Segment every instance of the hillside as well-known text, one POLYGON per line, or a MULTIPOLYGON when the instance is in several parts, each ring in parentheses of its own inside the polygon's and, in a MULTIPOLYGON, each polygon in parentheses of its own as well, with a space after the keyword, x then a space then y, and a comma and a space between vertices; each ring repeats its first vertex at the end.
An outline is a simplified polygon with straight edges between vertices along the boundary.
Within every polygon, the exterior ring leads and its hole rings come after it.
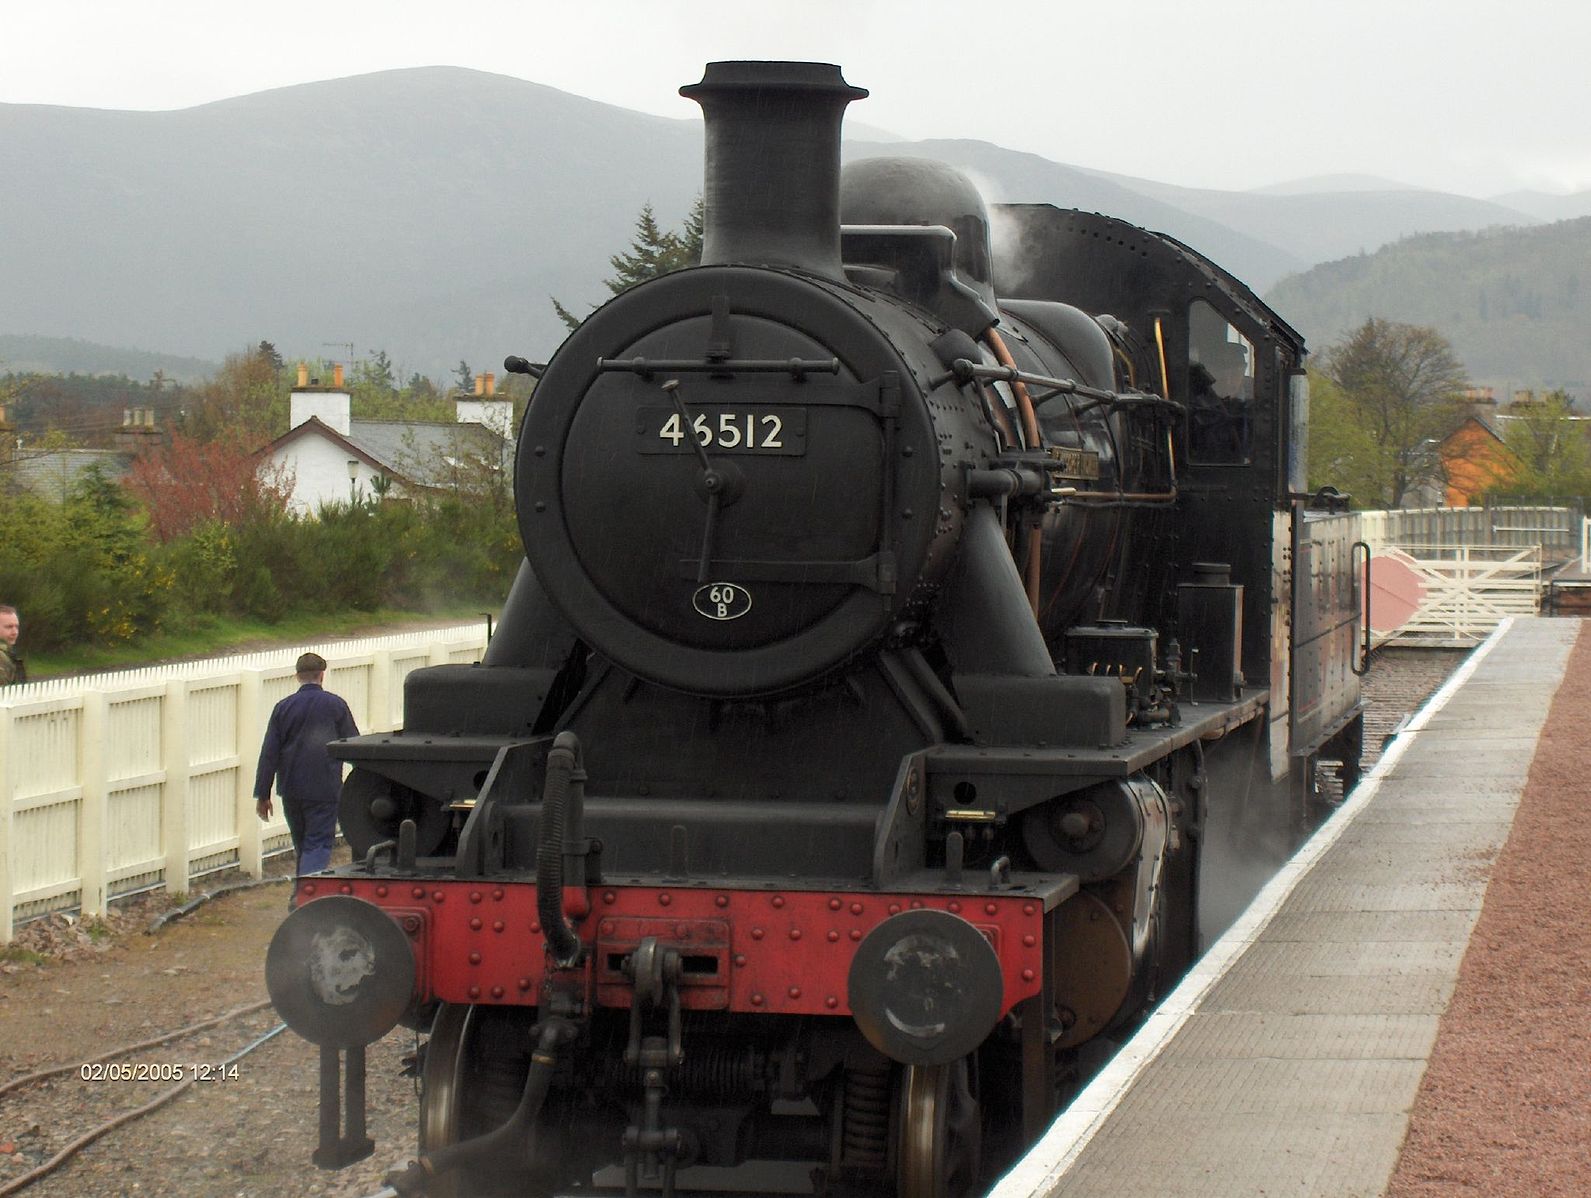
POLYGON ((1372 315, 1436 328, 1448 338, 1477 383, 1497 387, 1501 394, 1516 388, 1561 387, 1583 396, 1591 393, 1591 345, 1584 332, 1591 327, 1591 216, 1534 227, 1496 229, 1478 233, 1439 233, 1410 237, 1374 252, 1319 265, 1272 288, 1265 298, 1303 332, 1317 351, 1372 315))
POLYGON ((295 355, 326 353, 324 342, 353 342, 358 354, 385 347, 399 366, 440 374, 464 357, 485 363, 552 348, 562 333, 547 296, 579 300, 606 271, 606 255, 629 238, 636 212, 648 199, 670 225, 681 219, 700 185, 700 131, 689 123, 650 117, 501 76, 437 67, 285 88, 173 112, 134 112, 0 105, 0 278, 0 330, 150 347, 211 359, 266 338, 295 355))
MULTIPOLYGON (((173 112, 114 111, 0 103, 0 333, 84 340, 212 360, 267 339, 289 357, 326 355, 351 342, 356 358, 384 348, 400 372, 445 377, 461 358, 485 367, 512 353, 544 357, 564 335, 547 299, 554 295, 578 312, 604 297, 610 256, 629 242, 640 207, 650 201, 664 226, 676 226, 701 188, 701 123, 641 114, 514 78, 456 67, 390 71, 273 90, 173 112)), ((1305 181, 1263 193, 1197 191, 1065 165, 982 141, 900 142, 868 126, 865 102, 852 113, 846 155, 933 154, 972 171, 995 199, 1101 210, 1170 234, 1205 253, 1260 290, 1325 258, 1374 248, 1411 231, 1531 222, 1528 213, 1502 205, 1388 185, 1339 189, 1331 180, 1305 181)), ((85 356, 57 369, 97 370, 85 356)))
MULTIPOLYGON (((1246 192, 1193 189, 1145 180, 1106 176, 1170 207, 1244 233, 1257 241, 1283 247, 1307 265, 1374 250, 1388 243, 1417 233, 1472 230, 1535 224, 1539 219, 1528 211, 1499 202, 1409 187, 1367 177, 1325 177, 1246 192)), ((1245 280, 1261 292, 1277 280, 1258 276, 1245 280)))
POLYGON ((146 381, 158 371, 163 377, 183 383, 197 383, 213 375, 219 366, 218 362, 162 353, 104 345, 73 338, 33 336, 0 333, 0 375, 29 373, 111 375, 146 381))

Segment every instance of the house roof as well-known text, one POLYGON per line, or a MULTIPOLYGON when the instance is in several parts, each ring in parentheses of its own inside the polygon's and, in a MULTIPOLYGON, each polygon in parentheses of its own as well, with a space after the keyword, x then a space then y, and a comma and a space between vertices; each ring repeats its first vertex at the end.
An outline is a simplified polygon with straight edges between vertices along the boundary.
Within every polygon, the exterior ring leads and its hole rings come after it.
POLYGON ((260 450, 263 455, 285 448, 303 436, 318 435, 341 447, 344 451, 378 471, 410 485, 428 487, 447 485, 458 467, 483 458, 500 458, 508 453, 508 441, 487 426, 466 422, 378 421, 352 420, 346 437, 316 416, 312 416, 260 450))
POLYGON ((450 480, 455 468, 483 458, 502 460, 508 444, 503 437, 482 424, 463 422, 355 421, 351 425, 348 442, 385 467, 388 471, 424 486, 442 485, 450 480))
POLYGON ((5 481, 19 488, 58 502, 62 501, 90 468, 98 465, 108 480, 117 481, 126 474, 135 455, 121 450, 70 449, 33 452, 23 448, 9 461, 3 477, 5 481))
POLYGON ((1444 438, 1444 442, 1451 439, 1468 424, 1473 423, 1501 444, 1505 441, 1500 431, 1493 423, 1474 414, 1469 414, 1454 431, 1444 438))

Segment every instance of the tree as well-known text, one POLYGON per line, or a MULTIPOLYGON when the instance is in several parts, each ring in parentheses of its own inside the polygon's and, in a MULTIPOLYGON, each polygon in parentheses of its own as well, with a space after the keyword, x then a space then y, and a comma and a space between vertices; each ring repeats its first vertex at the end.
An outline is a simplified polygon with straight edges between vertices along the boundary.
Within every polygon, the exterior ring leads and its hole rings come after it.
POLYGON ((473 386, 473 373, 466 359, 461 359, 454 371, 457 389, 467 393, 471 391, 473 386))
POLYGON ((279 352, 272 342, 262 339, 254 351, 261 357, 267 360, 276 371, 281 371, 285 364, 279 352))
POLYGON ((367 358, 359 362, 354 371, 356 387, 363 384, 371 388, 390 392, 397 391, 395 373, 390 358, 384 349, 375 351, 367 358))
MULTIPOLYGON (((636 222, 636 230, 629 251, 611 256, 609 260, 614 274, 603 282, 615 297, 641 282, 699 263, 701 259, 705 211, 703 199, 699 196, 678 232, 665 231, 657 224, 651 202, 644 204, 636 222)), ((551 302, 560 319, 573 331, 583 321, 553 297, 551 302)))
POLYGON ((0 594, 25 597, 28 644, 42 651, 73 645, 122 643, 158 628, 169 599, 172 579, 153 562, 147 550, 144 516, 116 483, 95 466, 84 473, 60 504, 28 494, 6 500, 7 532, 6 554, 0 556, 0 594))
POLYGON ((1441 484, 1442 472, 1438 443, 1462 418, 1462 401, 1468 375, 1447 340, 1433 328, 1409 325, 1373 317, 1323 354, 1321 371, 1342 394, 1344 421, 1320 429, 1320 460, 1340 459, 1352 462, 1352 469, 1370 485, 1355 495, 1361 507, 1399 508, 1410 491, 1423 484, 1441 484))
POLYGON ((1376 498, 1384 493, 1390 482, 1380 469, 1383 463, 1368 429, 1342 391, 1330 378, 1312 368, 1309 372, 1309 409, 1308 478, 1311 490, 1329 486, 1349 495, 1361 506, 1377 506, 1376 498))
POLYGON ((1591 444, 1584 422, 1573 415, 1572 400, 1561 389, 1513 406, 1506 415, 1503 431, 1504 441, 1519 463, 1513 479, 1495 489, 1511 498, 1553 502, 1582 499, 1591 493, 1591 444))
POLYGON ((195 391, 185 395, 178 424, 182 432, 204 442, 224 436, 235 436, 254 445, 264 443, 287 429, 290 386, 273 353, 265 352, 266 342, 243 353, 228 355, 218 373, 195 391))
POLYGON ((293 479, 287 471, 270 468, 250 451, 251 447, 234 432, 205 442, 174 432, 168 444, 135 460, 122 482, 128 493, 140 500, 147 511, 151 532, 162 543, 188 535, 195 527, 209 520, 236 528, 265 514, 282 512, 292 491, 293 479))

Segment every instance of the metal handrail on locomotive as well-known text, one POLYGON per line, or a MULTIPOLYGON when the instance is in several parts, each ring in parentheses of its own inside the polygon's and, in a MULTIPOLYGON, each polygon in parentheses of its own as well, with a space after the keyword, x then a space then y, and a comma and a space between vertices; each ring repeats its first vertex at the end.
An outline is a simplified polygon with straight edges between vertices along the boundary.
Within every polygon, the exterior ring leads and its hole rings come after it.
POLYGON ((297 881, 297 907, 271 945, 267 981, 284 1020, 321 1049, 320 1164, 336 1168, 366 1154, 364 1048, 403 1022, 422 1031, 419 1159, 387 1180, 401 1194, 686 1193, 713 1169, 771 1169, 809 1194, 949 1198, 976 1193, 1040 1135, 1088 1071, 1134 1028, 1257 887, 1247 858, 1281 860, 1320 816, 1322 763, 1355 781, 1362 742, 1356 518, 1305 495, 1303 339, 1238 280, 1179 242, 1108 217, 1035 204, 988 207, 964 175, 926 158, 873 158, 839 168, 842 112, 865 94, 825 63, 717 62, 681 93, 702 105, 707 139, 703 262, 634 287, 589 316, 542 368, 518 436, 515 490, 525 558, 483 661, 410 673, 403 731, 333 743, 351 767, 339 812, 354 862, 297 881))

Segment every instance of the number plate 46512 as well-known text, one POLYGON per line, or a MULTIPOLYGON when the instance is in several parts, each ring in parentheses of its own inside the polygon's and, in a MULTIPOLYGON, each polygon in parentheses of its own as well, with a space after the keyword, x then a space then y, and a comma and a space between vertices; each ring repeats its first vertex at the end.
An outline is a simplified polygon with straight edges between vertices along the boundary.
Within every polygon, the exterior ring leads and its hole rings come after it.
POLYGON ((694 453, 691 436, 710 453, 804 456, 806 409, 782 405, 778 407, 712 407, 695 410, 687 423, 676 409, 665 407, 643 407, 637 411, 638 452, 644 453, 694 453))

